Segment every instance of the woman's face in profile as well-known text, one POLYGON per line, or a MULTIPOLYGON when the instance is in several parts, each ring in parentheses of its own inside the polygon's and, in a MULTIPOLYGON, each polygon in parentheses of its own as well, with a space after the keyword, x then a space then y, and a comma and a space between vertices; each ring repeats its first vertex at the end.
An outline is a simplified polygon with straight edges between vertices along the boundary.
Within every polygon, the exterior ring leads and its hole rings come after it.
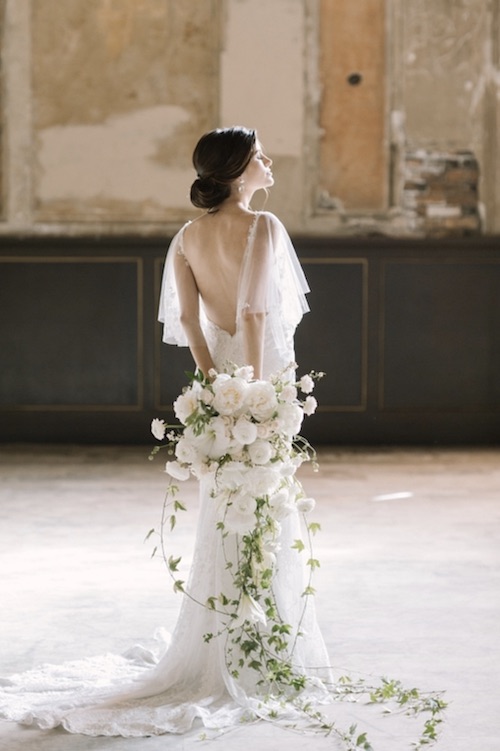
POLYGON ((264 154, 261 143, 257 140, 255 151, 249 163, 241 176, 245 183, 246 187, 250 187, 255 190, 272 186, 274 183, 274 178, 271 170, 272 160, 264 154))

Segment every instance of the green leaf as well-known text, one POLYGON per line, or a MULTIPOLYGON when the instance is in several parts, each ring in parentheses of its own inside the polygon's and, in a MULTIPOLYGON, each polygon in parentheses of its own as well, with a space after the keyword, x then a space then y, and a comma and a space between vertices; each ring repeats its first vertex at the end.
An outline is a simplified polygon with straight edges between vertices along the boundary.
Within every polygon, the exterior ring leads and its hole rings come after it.
POLYGON ((183 588, 184 582, 185 581, 180 580, 176 580, 174 583, 174 588, 173 586, 174 592, 184 592, 184 586, 183 588))
POLYGON ((291 547, 294 549, 299 550, 297 551, 301 552, 305 549, 305 545, 301 539, 296 539, 291 547))
POLYGON ((321 526, 319 523, 315 522, 311 522, 308 526, 309 531, 314 535, 319 531, 321 530, 321 526))
POLYGON ((170 530, 172 531, 175 527, 176 523, 176 519, 175 515, 171 515, 169 519, 170 525, 170 530))
POLYGON ((316 591, 314 587, 308 585, 302 594, 302 596, 304 596, 315 595, 316 591))
POLYGON ((155 532, 155 530, 153 527, 147 534, 144 540, 145 543, 155 532))
POLYGON ((168 567, 170 571, 177 571, 178 564, 180 563, 181 559, 181 557, 175 558, 171 555, 168 559, 168 567))
POLYGON ((311 568, 313 570, 320 567, 320 563, 318 559, 310 558, 307 562, 307 566, 308 564, 311 568))

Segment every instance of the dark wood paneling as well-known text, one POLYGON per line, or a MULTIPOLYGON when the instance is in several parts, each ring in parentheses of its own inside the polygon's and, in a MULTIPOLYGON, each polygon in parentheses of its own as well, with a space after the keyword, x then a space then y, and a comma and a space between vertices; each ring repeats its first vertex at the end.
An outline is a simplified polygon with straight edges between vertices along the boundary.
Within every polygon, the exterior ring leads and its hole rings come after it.
POLYGON ((383 280, 381 357, 382 361, 380 399, 382 409, 464 411, 487 411, 500 409, 500 261, 483 262, 427 261, 412 259, 385 263, 383 269, 383 280))
MULTIPOLYGON (((371 444, 389 443, 424 444, 499 443, 500 435, 500 243, 494 237, 438 241, 395 240, 378 238, 298 238, 294 240, 312 289, 309 299, 311 308, 298 330, 296 344, 299 374, 312 369, 326 371, 327 377, 317 386, 318 412, 304 423, 304 434, 315 443, 371 444)), ((193 368, 188 350, 161 344, 161 330, 155 319, 163 260, 168 241, 160 238, 4 238, 0 238, 0 441, 152 442, 149 428, 152 417, 171 417, 170 405, 186 382, 184 371, 193 368)))
POLYGON ((3 365, 0 372, 0 405, 27 409, 98 408, 142 408, 142 378, 141 373, 142 301, 138 295, 142 293, 140 260, 128 259, 124 261, 87 258, 48 259, 26 258, 12 260, 0 258, 0 295, 2 314, 0 321, 0 349, 3 365))

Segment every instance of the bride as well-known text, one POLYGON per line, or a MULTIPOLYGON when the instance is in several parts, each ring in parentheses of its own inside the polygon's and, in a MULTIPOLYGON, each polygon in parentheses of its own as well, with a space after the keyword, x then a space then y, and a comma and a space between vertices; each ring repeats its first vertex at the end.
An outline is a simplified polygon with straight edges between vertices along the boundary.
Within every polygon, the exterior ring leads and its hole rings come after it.
MULTIPOLYGON (((117 658, 95 658, 59 666, 45 666, 0 682, 0 715, 5 718, 46 728, 62 725, 68 732, 95 735, 141 736, 187 732, 198 719, 207 727, 219 730, 256 718, 296 722, 311 701, 327 702, 331 677, 324 643, 317 624, 312 597, 304 596, 307 579, 297 542, 301 537, 298 484, 294 477, 297 462, 281 461, 280 504, 287 513, 280 513, 260 531, 258 557, 245 559, 251 569, 250 574, 241 564, 249 539, 256 540, 256 533, 226 524, 217 501, 217 475, 208 471, 200 477, 201 503, 194 557, 179 616, 168 648, 151 663, 152 655, 136 650, 117 658)), ((197 176, 191 188, 191 202, 206 213, 183 227, 173 239, 167 257, 161 294, 159 318, 164 323, 164 342, 189 347, 198 370, 198 384, 209 391, 235 370, 246 388, 269 383, 278 375, 293 394, 295 378, 293 338, 296 326, 308 308, 305 296, 308 286, 285 228, 271 212, 253 212, 249 204, 255 192, 273 186, 272 161, 264 153, 255 131, 241 127, 212 130, 200 139, 192 157, 197 176)))

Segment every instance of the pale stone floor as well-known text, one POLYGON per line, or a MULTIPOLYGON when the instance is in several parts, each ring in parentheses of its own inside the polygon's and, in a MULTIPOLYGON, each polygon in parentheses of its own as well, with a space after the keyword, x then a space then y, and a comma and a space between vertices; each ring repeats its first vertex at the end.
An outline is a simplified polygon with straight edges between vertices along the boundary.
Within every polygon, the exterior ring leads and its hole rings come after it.
MULTIPOLYGON (((495 449, 390 449, 346 450, 334 448, 320 451, 320 471, 316 475, 308 464, 299 472, 307 492, 318 500, 313 517, 323 525, 314 549, 322 564, 316 578, 318 615, 335 668, 355 675, 394 677, 425 690, 445 689, 450 705, 436 751, 500 751, 500 452, 495 449)), ((158 558, 151 558, 152 541, 143 542, 148 530, 157 525, 165 487, 162 459, 148 462, 148 447, 16 446, 0 447, 1 674, 5 675, 38 664, 111 651, 120 652, 134 643, 148 641, 158 625, 172 628, 180 602, 158 558)), ((240 728, 213 741, 201 740, 199 727, 191 735, 135 739, 74 737, 60 730, 44 731, 3 722, 0 726, 0 748, 4 751, 205 751, 237 751, 250 748, 258 751, 338 748, 334 739, 292 733, 264 723, 240 728)), ((404 751, 418 735, 415 720, 385 717, 357 704, 333 704, 329 716, 367 730, 376 751, 404 751)), ((188 481, 184 494, 189 506, 177 543, 188 562, 197 504, 196 484, 188 481)))

